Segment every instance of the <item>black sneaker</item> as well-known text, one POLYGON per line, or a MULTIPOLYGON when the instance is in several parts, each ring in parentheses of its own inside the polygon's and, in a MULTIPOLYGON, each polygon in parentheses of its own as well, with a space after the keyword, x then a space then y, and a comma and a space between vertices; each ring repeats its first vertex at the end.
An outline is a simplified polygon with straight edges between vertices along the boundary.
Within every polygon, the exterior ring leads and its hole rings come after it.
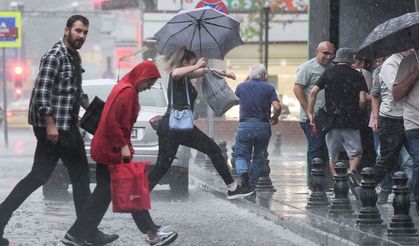
POLYGON ((68 246, 92 246, 95 245, 85 240, 79 239, 73 236, 68 233, 66 233, 63 240, 62 239, 62 243, 68 246))
POLYGON ((392 192, 388 191, 381 190, 378 194, 377 204, 380 205, 386 204, 388 202, 388 198, 391 193, 392 192))
POLYGON ((176 232, 169 231, 165 232, 161 231, 158 231, 156 235, 155 239, 151 240, 147 240, 148 242, 151 246, 161 246, 168 245, 176 240, 176 239, 178 235, 176 232))
POLYGON ((0 246, 8 246, 9 245, 9 241, 2 236, 0 236, 0 246))
POLYGON ((112 242, 118 239, 119 237, 119 235, 115 234, 106 234, 103 232, 99 230, 97 230, 95 234, 92 238, 88 239, 88 242, 96 246, 104 245, 112 242))
POLYGON ((232 191, 228 190, 227 195, 227 199, 234 199, 242 197, 245 197, 251 195, 254 191, 248 187, 243 187, 239 185, 238 185, 235 191, 232 191))

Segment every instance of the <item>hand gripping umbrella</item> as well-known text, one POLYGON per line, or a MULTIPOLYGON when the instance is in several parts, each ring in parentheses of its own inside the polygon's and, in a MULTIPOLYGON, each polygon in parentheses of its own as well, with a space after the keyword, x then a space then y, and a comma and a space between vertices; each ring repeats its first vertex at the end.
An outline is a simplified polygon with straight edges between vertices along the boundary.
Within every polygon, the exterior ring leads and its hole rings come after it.
POLYGON ((164 55, 168 55, 178 48, 185 47, 199 55, 208 59, 218 59, 223 60, 225 55, 232 49, 244 43, 240 36, 239 22, 233 18, 225 14, 210 7, 196 8, 198 9, 184 10, 180 11, 154 35, 157 43, 160 54, 164 55))
POLYGON ((413 48, 419 48, 419 12, 412 12, 389 20, 379 25, 372 31, 368 35, 358 49, 356 57, 377 58, 386 56, 413 48))

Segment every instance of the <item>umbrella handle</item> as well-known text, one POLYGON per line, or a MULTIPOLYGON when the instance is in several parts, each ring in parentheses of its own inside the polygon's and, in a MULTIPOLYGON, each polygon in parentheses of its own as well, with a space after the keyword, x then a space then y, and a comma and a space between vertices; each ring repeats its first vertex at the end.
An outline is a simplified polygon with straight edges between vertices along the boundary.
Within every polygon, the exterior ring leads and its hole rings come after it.
POLYGON ((417 63, 419 64, 418 50, 418 48, 415 48, 414 50, 417 63))

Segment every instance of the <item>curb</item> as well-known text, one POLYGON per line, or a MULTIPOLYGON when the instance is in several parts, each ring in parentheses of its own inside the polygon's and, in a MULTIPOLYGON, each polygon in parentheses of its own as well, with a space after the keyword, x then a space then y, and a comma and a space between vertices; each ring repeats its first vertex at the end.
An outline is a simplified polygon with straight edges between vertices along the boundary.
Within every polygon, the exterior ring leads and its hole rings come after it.
MULTIPOLYGON (((303 237, 318 244, 328 246, 352 246, 359 245, 347 240, 339 237, 335 235, 318 229, 306 224, 296 221, 289 217, 285 217, 278 215, 274 214, 271 210, 262 207, 252 202, 248 201, 244 199, 233 199, 228 201, 242 208, 244 208, 262 217, 286 228, 293 232, 298 234, 303 237)), ((209 184, 190 174, 190 178, 199 186, 205 190, 212 193, 218 197, 226 200, 226 196, 225 192, 220 190, 209 184)))
MULTIPOLYGON (((397 242, 384 238, 379 237, 362 231, 347 225, 343 225, 306 211, 303 212, 308 216, 314 216, 322 218, 325 222, 323 223, 329 223, 328 226, 333 227, 339 231, 334 233, 319 229, 310 224, 299 221, 291 217, 284 215, 275 213, 271 210, 246 199, 239 199, 227 200, 225 190, 221 190, 216 183, 222 179, 216 181, 212 178, 208 181, 204 181, 204 178, 200 178, 196 176, 201 176, 202 172, 196 173, 189 172, 189 176, 192 182, 196 183, 198 187, 212 193, 219 198, 229 201, 237 206, 248 210, 287 229, 315 243, 326 246, 340 246, 369 245, 378 245, 399 246, 404 245, 397 242), (339 232, 344 230, 353 232, 351 236, 345 238, 341 236, 339 232), (352 238, 356 240, 349 240, 352 238)), ((293 207, 286 204, 278 202, 288 207, 293 207)), ((215 174, 210 175, 213 177, 215 174)))

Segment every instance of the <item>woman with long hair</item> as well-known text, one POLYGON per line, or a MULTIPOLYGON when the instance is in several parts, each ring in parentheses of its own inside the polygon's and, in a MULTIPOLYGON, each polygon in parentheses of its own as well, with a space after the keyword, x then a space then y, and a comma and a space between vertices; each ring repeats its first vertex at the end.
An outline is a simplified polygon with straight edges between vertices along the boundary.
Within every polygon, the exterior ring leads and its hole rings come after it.
MULTIPOLYGON (((190 80, 204 76, 208 71, 207 65, 204 58, 198 59, 195 53, 183 47, 176 50, 171 54, 164 58, 166 69, 170 74, 170 78, 168 88, 169 99, 173 92, 173 105, 169 104, 166 113, 159 122, 157 131, 159 143, 159 149, 157 161, 149 175, 148 174, 150 191, 154 188, 169 169, 174 159, 179 146, 182 145, 193 148, 206 154, 211 160, 216 170, 220 175, 227 186, 227 199, 233 199, 250 195, 253 191, 238 186, 230 174, 226 161, 222 155, 220 147, 209 137, 198 128, 195 125, 191 131, 174 131, 169 129, 169 116, 171 108, 181 108, 188 107, 186 89, 188 89, 189 98, 191 110, 193 110, 194 102, 197 96, 197 92, 190 80)), ((214 69, 215 72, 222 76, 234 79, 237 78, 233 72, 214 69)))
MULTIPOLYGON (((113 88, 106 101, 100 121, 91 144, 91 156, 97 163, 96 174, 97 184, 95 189, 85 206, 83 211, 83 215, 78 218, 65 236, 63 242, 67 245, 86 245, 82 243, 90 243, 86 236, 90 235, 90 231, 97 228, 108 208, 111 201, 110 178, 110 174, 107 165, 130 161, 134 153, 130 138, 133 126, 136 121, 140 108, 138 93, 150 89, 159 77, 160 79, 160 74, 154 63, 146 61, 139 64, 123 77, 119 83, 113 88)), ((177 236, 176 232, 165 231, 155 224, 152 220, 148 210, 142 210, 144 211, 132 213, 134 221, 141 232, 148 235, 148 242, 152 245, 167 245, 174 241, 177 236)))

